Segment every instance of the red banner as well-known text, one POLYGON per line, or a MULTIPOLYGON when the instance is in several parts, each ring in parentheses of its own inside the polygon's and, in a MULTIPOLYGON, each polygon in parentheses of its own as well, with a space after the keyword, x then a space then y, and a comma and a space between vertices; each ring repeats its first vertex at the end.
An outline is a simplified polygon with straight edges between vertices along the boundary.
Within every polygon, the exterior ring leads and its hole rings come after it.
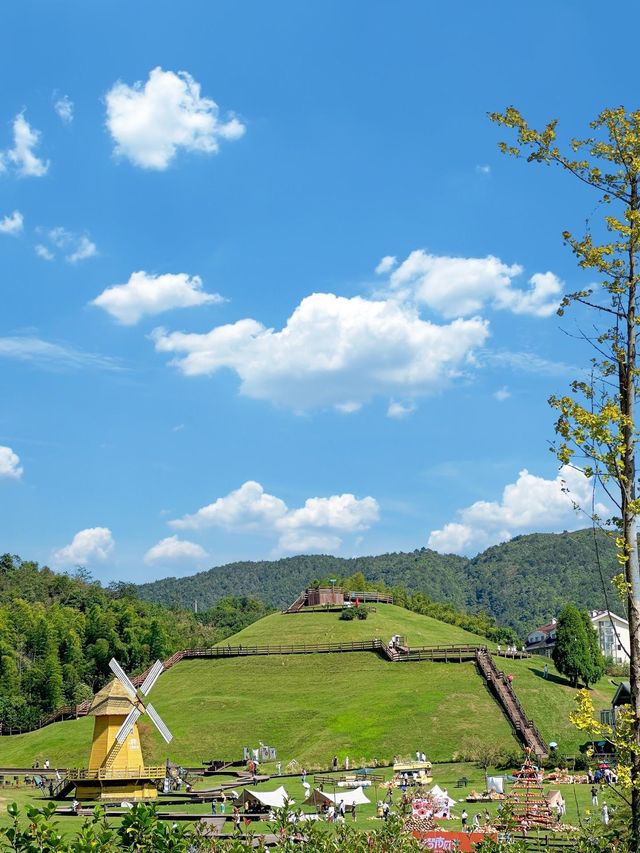
POLYGON ((459 832, 443 830, 435 830, 426 832, 414 832, 413 835, 422 842, 424 849, 432 851, 464 851, 464 853, 473 853, 474 849, 474 845, 488 839, 495 841, 498 839, 497 833, 465 832, 459 832))

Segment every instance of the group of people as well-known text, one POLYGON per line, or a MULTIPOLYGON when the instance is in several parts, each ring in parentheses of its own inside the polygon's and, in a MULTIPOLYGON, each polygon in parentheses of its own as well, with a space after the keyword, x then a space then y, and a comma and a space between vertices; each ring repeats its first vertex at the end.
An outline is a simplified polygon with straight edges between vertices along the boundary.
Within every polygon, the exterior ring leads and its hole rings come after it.
MULTIPOLYGON (((469 815, 464 807, 461 816, 461 820, 462 830, 474 832, 479 830, 481 826, 482 820, 480 813, 475 813, 469 826, 469 815)), ((485 826, 491 826, 491 817, 489 812, 486 808, 484 811, 484 822, 485 826)))
POLYGON ((502 655, 508 657, 515 657, 526 651, 523 645, 519 651, 516 645, 507 645, 503 652, 501 645, 497 645, 496 649, 497 655, 502 655))
MULTIPOLYGON (((340 800, 337 807, 333 804, 325 802, 322 807, 322 815, 328 823, 342 822, 346 820, 347 807, 342 799, 340 800)), ((348 806, 352 821, 356 821, 357 809, 355 802, 348 806)))

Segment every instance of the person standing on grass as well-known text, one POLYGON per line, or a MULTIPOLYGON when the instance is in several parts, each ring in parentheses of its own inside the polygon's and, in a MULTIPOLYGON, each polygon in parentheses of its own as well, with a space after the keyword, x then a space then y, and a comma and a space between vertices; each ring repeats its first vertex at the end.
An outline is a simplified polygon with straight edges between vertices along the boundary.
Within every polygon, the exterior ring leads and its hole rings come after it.
POLYGON ((211 805, 211 813, 212 815, 216 815, 217 811, 216 805, 216 801, 214 800, 212 800, 211 805))
POLYGON ((467 810, 463 808, 463 810, 461 816, 461 823, 463 831, 466 831, 467 828, 468 816, 467 810))
POLYGON ((222 792, 221 797, 220 808, 220 812, 221 814, 225 814, 226 808, 226 796, 224 792, 222 792))
POLYGON ((549 668, 548 663, 545 663, 543 671, 543 677, 544 679, 548 679, 549 672, 549 668))
POLYGON ((356 804, 354 801, 351 805, 351 818, 354 823, 356 820, 356 804))
POLYGON ((591 789, 592 805, 592 806, 597 807, 598 805, 598 791, 594 784, 591 789))

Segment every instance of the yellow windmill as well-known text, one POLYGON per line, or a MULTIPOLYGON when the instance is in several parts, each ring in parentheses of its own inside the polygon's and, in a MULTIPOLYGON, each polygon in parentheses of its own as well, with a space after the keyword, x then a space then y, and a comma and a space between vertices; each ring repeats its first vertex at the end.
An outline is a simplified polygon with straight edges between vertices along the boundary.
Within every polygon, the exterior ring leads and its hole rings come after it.
POLYGON ((71 770, 55 792, 54 797, 58 798, 67 794, 75 787, 78 800, 112 800, 153 798, 157 796, 157 780, 165 778, 165 766, 144 766, 137 721, 145 712, 168 744, 172 740, 172 735, 152 705, 145 699, 164 669, 162 661, 156 661, 138 690, 114 658, 109 665, 116 678, 95 695, 88 713, 96 718, 88 769, 71 770))

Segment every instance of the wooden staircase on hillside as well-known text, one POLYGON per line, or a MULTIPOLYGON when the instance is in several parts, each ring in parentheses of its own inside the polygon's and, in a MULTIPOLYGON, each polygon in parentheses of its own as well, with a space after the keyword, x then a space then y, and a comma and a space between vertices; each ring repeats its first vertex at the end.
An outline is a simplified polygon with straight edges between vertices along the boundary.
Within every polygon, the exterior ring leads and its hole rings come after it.
POLYGON ((505 674, 497 668, 490 653, 485 649, 477 649, 476 654, 476 659, 479 670, 524 745, 530 748, 533 754, 541 758, 548 758, 549 748, 535 725, 527 716, 505 674))

